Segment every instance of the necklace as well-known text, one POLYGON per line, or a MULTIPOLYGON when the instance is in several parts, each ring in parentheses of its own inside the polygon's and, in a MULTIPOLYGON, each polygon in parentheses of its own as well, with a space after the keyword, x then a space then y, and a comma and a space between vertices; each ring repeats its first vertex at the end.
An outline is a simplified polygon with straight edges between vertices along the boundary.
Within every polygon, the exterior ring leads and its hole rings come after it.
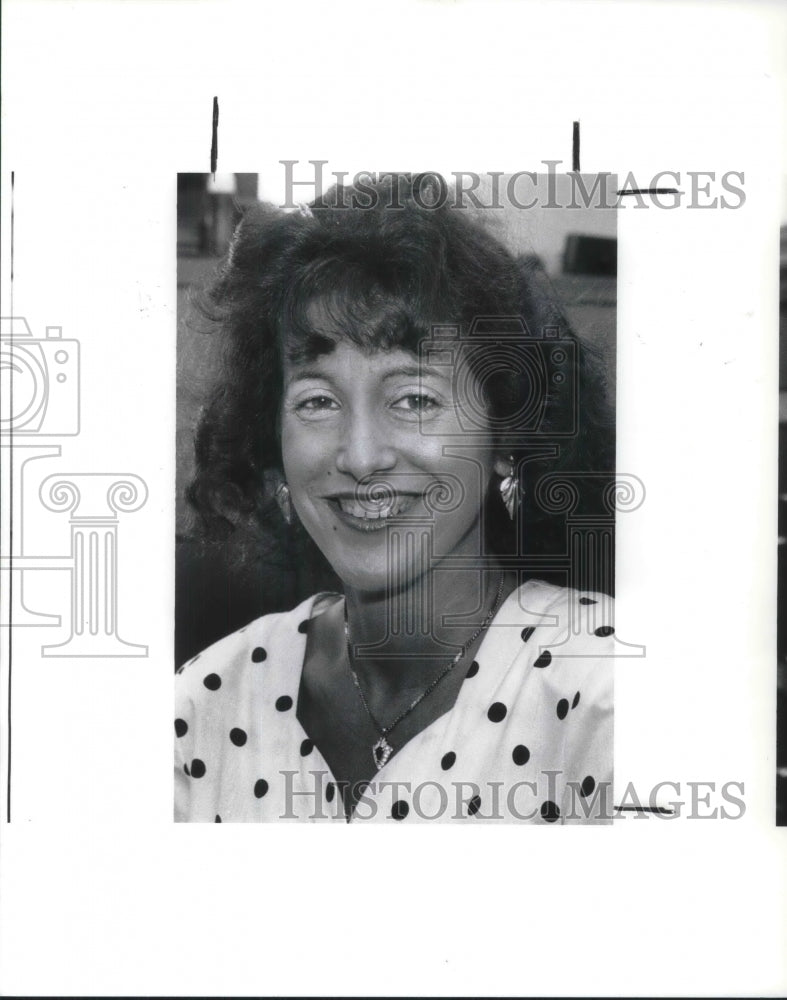
POLYGON ((344 629, 349 668, 364 708, 380 737, 372 747, 372 754, 375 765, 379 771, 387 763, 393 752, 393 748, 387 741, 387 735, 423 701, 464 657, 471 645, 489 625, 497 611, 502 597, 505 575, 501 573, 500 581, 495 599, 491 608, 484 620, 445 667, 439 672, 421 694, 387 726, 382 726, 372 713, 354 667, 347 617, 346 602, 344 616, 344 629))

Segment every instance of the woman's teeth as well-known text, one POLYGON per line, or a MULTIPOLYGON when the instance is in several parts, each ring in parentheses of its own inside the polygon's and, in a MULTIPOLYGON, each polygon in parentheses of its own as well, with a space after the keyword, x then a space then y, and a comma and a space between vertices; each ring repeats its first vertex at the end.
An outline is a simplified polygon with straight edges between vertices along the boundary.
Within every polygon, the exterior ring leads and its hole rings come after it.
POLYGON ((409 498, 387 498, 377 501, 368 500, 362 503, 356 499, 338 498, 339 506, 343 512, 352 516, 366 520, 377 520, 400 514, 406 506, 409 498))

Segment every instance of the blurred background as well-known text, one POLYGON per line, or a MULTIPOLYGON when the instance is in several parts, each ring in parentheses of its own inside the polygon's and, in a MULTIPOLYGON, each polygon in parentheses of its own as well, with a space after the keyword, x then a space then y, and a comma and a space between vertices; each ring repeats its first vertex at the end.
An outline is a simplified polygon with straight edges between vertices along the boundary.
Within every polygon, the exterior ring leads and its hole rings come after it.
MULTIPOLYGON (((177 276, 178 288, 177 503, 176 665, 182 663, 211 643, 262 614, 290 609, 315 591, 341 589, 330 569, 312 547, 274 528, 252 559, 242 533, 221 544, 204 543, 183 495, 194 468, 194 435, 199 415, 209 393, 218 344, 198 318, 193 301, 216 270, 244 209, 259 199, 282 205, 285 192, 264 184, 257 173, 225 175, 181 174, 178 178, 177 276)), ((615 208, 562 210, 538 207, 526 210, 486 211, 483 218, 508 248, 534 268, 538 280, 551 286, 576 334, 598 347, 607 371, 610 400, 614 405, 616 327, 617 215, 615 208)), ((568 204, 571 195, 562 190, 566 175, 554 176, 559 203, 568 204)), ((547 203, 546 191, 539 191, 539 205, 547 203)), ((304 201, 314 197, 305 189, 304 201)))

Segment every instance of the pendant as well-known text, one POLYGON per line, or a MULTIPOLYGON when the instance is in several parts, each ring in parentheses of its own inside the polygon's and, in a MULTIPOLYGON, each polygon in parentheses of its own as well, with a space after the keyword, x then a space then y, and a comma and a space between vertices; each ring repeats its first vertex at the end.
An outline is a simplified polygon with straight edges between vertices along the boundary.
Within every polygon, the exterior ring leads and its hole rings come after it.
POLYGON ((373 758, 378 771, 387 763, 393 753, 393 749, 387 741, 384 734, 373 746, 373 758))

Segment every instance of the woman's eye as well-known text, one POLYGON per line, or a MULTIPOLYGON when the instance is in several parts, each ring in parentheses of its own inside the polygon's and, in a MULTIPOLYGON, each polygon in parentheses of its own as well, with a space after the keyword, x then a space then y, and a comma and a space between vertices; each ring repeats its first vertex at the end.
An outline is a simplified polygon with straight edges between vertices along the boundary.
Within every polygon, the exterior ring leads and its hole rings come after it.
POLYGON ((320 394, 316 394, 305 399, 298 401, 295 405, 294 409, 299 413, 305 416, 318 416, 338 408, 336 400, 329 396, 320 394))
POLYGON ((434 397, 427 394, 417 393, 402 396, 394 402, 393 408, 420 415, 424 415, 435 411, 440 406, 440 402, 434 397))

